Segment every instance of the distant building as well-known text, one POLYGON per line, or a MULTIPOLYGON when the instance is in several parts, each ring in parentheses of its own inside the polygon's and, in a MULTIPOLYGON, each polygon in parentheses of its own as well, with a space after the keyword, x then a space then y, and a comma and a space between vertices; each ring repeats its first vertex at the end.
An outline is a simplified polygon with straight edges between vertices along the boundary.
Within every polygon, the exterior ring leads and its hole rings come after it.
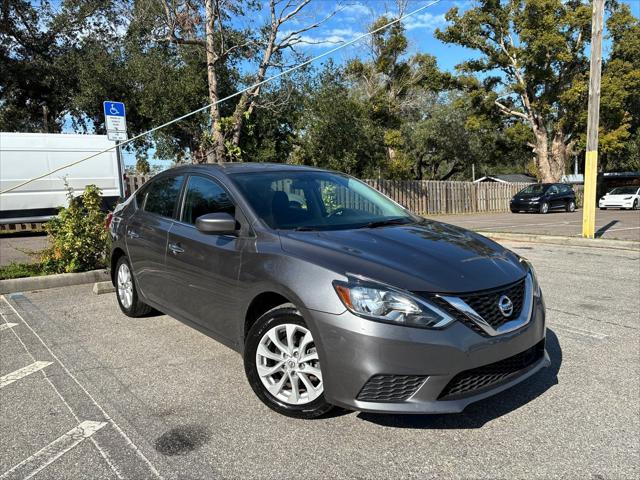
POLYGON ((537 179, 532 176, 524 174, 498 174, 494 175, 490 175, 484 176, 474 181, 474 183, 484 183, 488 182, 507 183, 537 183, 537 179))

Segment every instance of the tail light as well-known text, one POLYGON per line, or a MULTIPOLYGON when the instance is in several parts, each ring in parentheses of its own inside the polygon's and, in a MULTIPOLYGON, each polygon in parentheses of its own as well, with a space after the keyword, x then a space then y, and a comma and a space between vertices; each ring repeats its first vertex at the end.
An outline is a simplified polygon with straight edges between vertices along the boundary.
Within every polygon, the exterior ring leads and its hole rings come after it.
POLYGON ((109 212, 111 213, 108 213, 106 218, 105 221, 105 229, 108 230, 109 230, 113 219, 113 213, 109 212))

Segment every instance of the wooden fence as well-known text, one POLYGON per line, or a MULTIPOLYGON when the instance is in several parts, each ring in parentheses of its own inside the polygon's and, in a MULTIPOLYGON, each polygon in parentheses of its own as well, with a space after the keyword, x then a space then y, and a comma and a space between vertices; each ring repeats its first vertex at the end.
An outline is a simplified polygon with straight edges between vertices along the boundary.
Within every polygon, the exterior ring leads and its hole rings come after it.
MULTIPOLYGON (((505 212, 509 212, 509 201, 516 193, 527 185, 526 183, 478 183, 453 181, 379 180, 364 180, 364 182, 380 191, 397 202, 414 212, 421 214, 451 214, 505 212)), ((128 176, 129 191, 133 192, 148 180, 150 176, 128 176)), ((573 186, 580 206, 582 197, 582 186, 573 186)))

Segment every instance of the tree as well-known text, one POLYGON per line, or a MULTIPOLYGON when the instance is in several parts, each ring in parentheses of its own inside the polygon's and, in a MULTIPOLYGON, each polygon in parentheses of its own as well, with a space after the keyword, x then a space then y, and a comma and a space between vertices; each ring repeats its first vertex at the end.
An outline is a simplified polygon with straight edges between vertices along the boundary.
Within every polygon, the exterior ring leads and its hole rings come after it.
MULTIPOLYGON (((640 149, 640 20, 633 16, 628 5, 622 4, 614 5, 607 21, 608 34, 611 41, 611 53, 604 63, 601 90, 600 123, 600 167, 601 171, 614 170, 640 170, 640 157, 637 153, 640 149)), ((580 147, 585 148, 584 134, 580 140, 580 147)))
POLYGON ((297 127, 299 137, 297 149, 292 152, 291 162, 339 170, 360 177, 377 175, 377 169, 385 157, 381 130, 369 117, 366 105, 352 95, 343 73, 330 62, 323 70, 304 103, 304 109, 297 127))
POLYGON ((424 119, 404 124, 402 132, 405 138, 405 155, 414 160, 415 179, 446 180, 454 179, 465 180, 471 179, 471 165, 475 164, 477 172, 501 173, 504 169, 508 172, 525 171, 528 158, 526 143, 531 137, 530 131, 518 120, 508 121, 494 114, 481 113, 473 96, 461 91, 454 90, 445 95, 434 96, 424 119))
POLYGON ((175 45, 187 45, 200 47, 205 53, 210 106, 212 150, 206 159, 209 163, 230 160, 237 156, 243 126, 255 110, 262 87, 257 86, 240 95, 230 119, 225 119, 217 102, 220 98, 220 70, 241 59, 247 62, 254 58, 259 58, 255 73, 246 77, 249 84, 258 84, 264 80, 270 68, 283 67, 283 56, 287 50, 294 50, 296 45, 304 42, 303 33, 315 28, 325 19, 299 27, 294 27, 302 12, 306 10, 311 0, 269 0, 269 20, 258 29, 238 28, 241 19, 256 13, 261 4, 250 0, 205 0, 203 11, 198 0, 146 0, 156 5, 160 3, 163 13, 155 32, 158 38, 175 45))
MULTIPOLYGON (((406 164, 408 160, 397 156, 403 145, 403 140, 400 130, 401 124, 408 119, 419 118, 423 113, 425 96, 430 92, 443 90, 448 83, 450 77, 438 69, 435 57, 421 53, 406 57, 408 43, 403 25, 398 22, 389 27, 373 34, 370 41, 371 53, 369 61, 364 62, 359 59, 351 60, 346 69, 347 77, 351 79, 356 94, 366 103, 371 114, 371 119, 383 127, 383 141, 386 147, 388 161, 393 168, 394 164, 406 164)), ((389 16, 381 16, 369 27, 372 33, 393 20, 389 16)), ((400 166, 399 170, 406 170, 405 166, 400 166)))
POLYGON ((445 17, 452 24, 445 29, 436 31, 436 37, 448 43, 453 43, 478 51, 479 58, 466 61, 457 67, 466 74, 480 73, 485 78, 476 84, 505 116, 524 120, 530 127, 535 139, 532 145, 540 178, 544 181, 558 181, 563 173, 578 138, 565 97, 567 92, 580 87, 577 83, 583 83, 588 64, 584 49, 590 38, 591 7, 580 0, 479 0, 477 6, 460 14, 457 8, 450 9, 445 17), (498 94, 497 88, 503 88, 498 94))
POLYGON ((70 98, 77 89, 77 85, 73 59, 75 48, 69 37, 86 19, 86 12, 80 11, 76 18, 69 18, 63 13, 57 13, 48 1, 42 1, 38 8, 26 0, 4 0, 0 13, 0 92, 0 130, 10 131, 45 132, 59 132, 61 128, 70 102, 70 98))

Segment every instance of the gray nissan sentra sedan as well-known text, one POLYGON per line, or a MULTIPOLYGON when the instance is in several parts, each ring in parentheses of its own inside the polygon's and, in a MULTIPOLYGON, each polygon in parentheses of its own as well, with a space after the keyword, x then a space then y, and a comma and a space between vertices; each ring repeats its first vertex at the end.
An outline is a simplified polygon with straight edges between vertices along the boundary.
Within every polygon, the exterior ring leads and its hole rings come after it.
POLYGON ((119 304, 125 314, 135 318, 156 309, 187 323, 242 354, 248 381, 258 397, 269 407, 286 415, 310 419, 324 414, 335 405, 361 411, 404 413, 461 412, 467 405, 517 384, 551 362, 545 349, 545 307, 534 269, 528 261, 488 239, 467 230, 418 217, 360 181, 340 173, 305 167, 271 164, 235 163, 174 168, 156 176, 115 210, 109 227, 113 240, 111 270, 119 304))

